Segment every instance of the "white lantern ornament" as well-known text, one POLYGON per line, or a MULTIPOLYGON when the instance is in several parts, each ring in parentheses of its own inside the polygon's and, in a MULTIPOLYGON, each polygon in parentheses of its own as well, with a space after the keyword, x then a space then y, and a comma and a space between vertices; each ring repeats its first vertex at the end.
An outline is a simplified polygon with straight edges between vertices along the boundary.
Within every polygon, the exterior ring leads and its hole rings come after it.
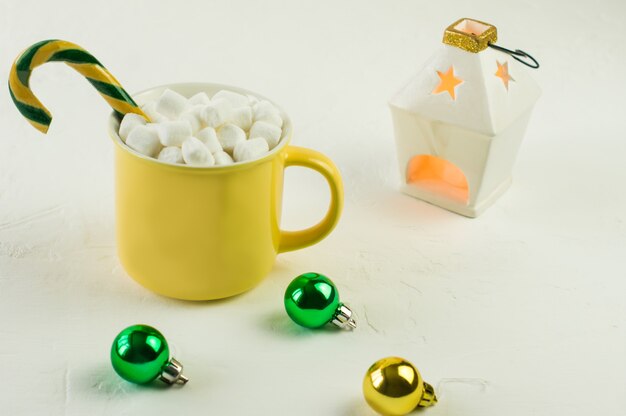
POLYGON ((494 26, 464 17, 445 29, 442 47, 429 60, 418 74, 390 100, 400 169, 404 182, 400 190, 410 195, 468 217, 476 217, 491 205, 510 186, 512 169, 532 110, 541 90, 519 62, 536 69, 539 65, 535 59, 521 50, 512 51, 495 45, 498 33, 494 26))

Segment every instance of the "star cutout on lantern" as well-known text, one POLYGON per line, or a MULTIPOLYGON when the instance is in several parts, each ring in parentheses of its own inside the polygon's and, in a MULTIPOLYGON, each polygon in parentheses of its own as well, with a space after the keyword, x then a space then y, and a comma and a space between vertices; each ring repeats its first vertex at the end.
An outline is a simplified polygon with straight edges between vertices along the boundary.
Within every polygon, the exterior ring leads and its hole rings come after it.
POLYGON ((438 94, 444 92, 448 92, 451 98, 454 100, 456 99, 455 91, 455 87, 463 82, 463 80, 454 76, 454 69, 452 64, 445 73, 437 70, 436 72, 440 79, 439 83, 433 91, 432 94, 438 94))
POLYGON ((498 61, 496 61, 498 69, 497 70, 495 74, 495 76, 501 78, 507 91, 508 91, 509 87, 509 81, 515 81, 511 76, 509 73, 508 68, 508 62, 505 61, 503 65, 498 61))

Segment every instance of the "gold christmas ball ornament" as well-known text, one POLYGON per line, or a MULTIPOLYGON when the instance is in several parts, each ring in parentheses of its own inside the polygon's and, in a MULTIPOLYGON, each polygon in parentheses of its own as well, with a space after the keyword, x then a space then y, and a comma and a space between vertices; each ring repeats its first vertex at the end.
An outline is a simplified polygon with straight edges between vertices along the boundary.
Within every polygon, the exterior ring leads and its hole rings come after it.
POLYGON ((365 399, 371 408, 383 415, 396 416, 405 415, 420 407, 426 407, 434 405, 437 401, 433 387, 424 382, 418 370, 407 360, 397 357, 388 357, 377 361, 369 368, 363 381, 363 392, 365 399))

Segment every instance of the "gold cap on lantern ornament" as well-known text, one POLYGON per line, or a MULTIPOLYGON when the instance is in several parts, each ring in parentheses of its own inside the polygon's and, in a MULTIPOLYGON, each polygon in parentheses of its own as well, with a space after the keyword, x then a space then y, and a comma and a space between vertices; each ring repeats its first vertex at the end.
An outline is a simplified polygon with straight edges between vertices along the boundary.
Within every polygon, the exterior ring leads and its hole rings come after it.
POLYGON ((497 30, 495 26, 476 20, 467 18, 463 18, 458 20, 446 28, 443 38, 443 43, 454 46, 469 52, 477 53, 486 49, 490 44, 497 42, 497 30))
POLYGON ((497 39, 497 28, 490 24, 478 20, 467 18, 461 18, 449 26, 445 29, 442 42, 445 44, 453 46, 472 53, 478 53, 490 47, 504 53, 508 54, 519 62, 534 69, 539 68, 539 64, 536 59, 527 53, 519 49, 512 50, 496 45, 497 39))

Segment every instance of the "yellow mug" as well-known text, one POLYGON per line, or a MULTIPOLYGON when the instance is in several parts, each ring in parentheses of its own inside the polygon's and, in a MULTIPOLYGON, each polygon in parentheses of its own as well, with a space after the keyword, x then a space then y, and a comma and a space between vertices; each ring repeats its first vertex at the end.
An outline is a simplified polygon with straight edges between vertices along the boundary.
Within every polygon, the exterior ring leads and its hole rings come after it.
MULTIPOLYGON (((166 164, 138 153, 126 146, 117 134, 119 123, 112 114, 109 121, 109 133, 115 144, 116 229, 119 260, 129 275, 143 286, 161 295, 186 300, 208 300, 228 297, 247 291, 259 283, 270 271, 278 253, 304 248, 320 241, 333 230, 340 216, 343 205, 343 188, 339 172, 331 160, 316 151, 288 145, 292 135, 292 125, 288 116, 281 110, 281 115, 284 121, 282 138, 278 145, 261 159, 226 166, 198 167, 166 164), (329 209, 320 223, 301 231, 283 231, 280 227, 284 168, 290 166, 303 166, 318 171, 327 179, 331 195, 329 209)), ((134 96, 138 103, 157 99, 167 87, 188 97, 203 90, 210 96, 222 88, 266 99, 258 94, 234 87, 208 83, 183 83, 152 88, 134 96)))

